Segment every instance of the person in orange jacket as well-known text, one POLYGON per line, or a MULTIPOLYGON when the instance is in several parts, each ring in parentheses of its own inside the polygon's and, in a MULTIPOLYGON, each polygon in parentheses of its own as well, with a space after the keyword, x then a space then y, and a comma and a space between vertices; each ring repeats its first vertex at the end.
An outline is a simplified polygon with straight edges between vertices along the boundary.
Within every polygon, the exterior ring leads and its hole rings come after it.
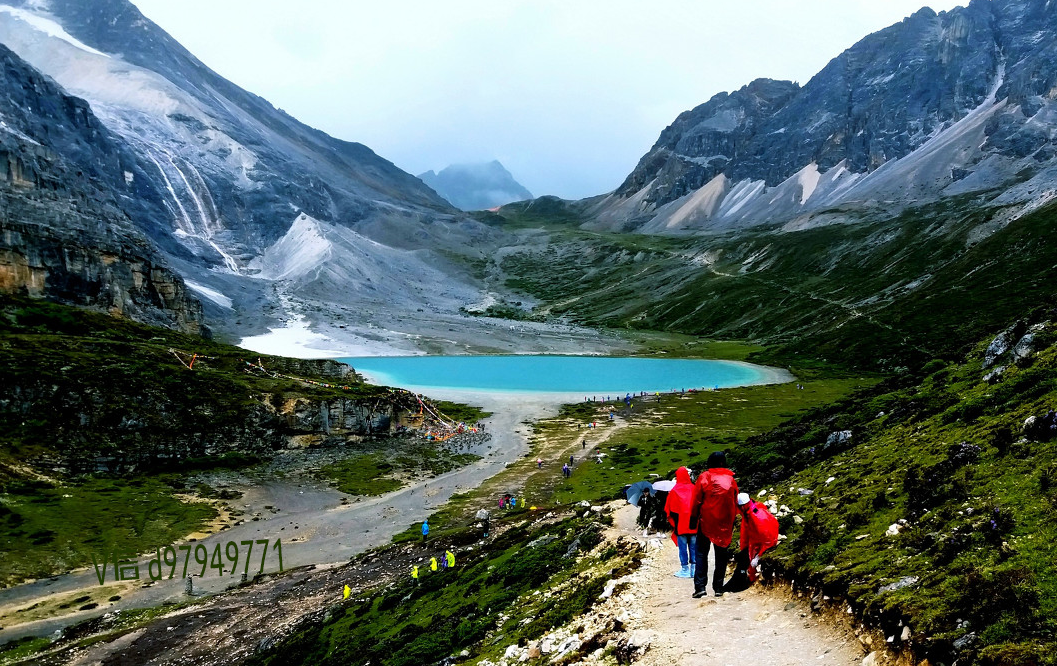
POLYGON ((718 451, 711 453, 706 463, 708 468, 699 475, 696 483, 691 520, 697 522, 696 563, 702 566, 695 566, 693 598, 698 598, 707 595, 708 572, 707 568, 709 547, 715 551, 715 562, 712 580, 712 587, 716 597, 723 596, 723 584, 730 555, 729 547, 732 540, 734 522, 737 511, 736 500, 739 491, 732 471, 727 468, 725 452, 718 451))
POLYGON ((737 498, 738 511, 741 517, 740 537, 739 541, 740 551, 735 557, 735 572, 727 586, 730 591, 739 591, 748 587, 757 577, 756 569, 761 555, 778 543, 779 525, 777 518, 771 514, 765 506, 752 500, 747 493, 740 493, 737 498))
POLYGON ((672 538, 678 547, 681 569, 674 574, 676 577, 689 578, 693 576, 696 550, 697 530, 697 525, 691 523, 691 517, 695 488, 690 476, 690 469, 681 466, 676 472, 676 484, 668 494, 665 505, 665 512, 673 529, 672 538))

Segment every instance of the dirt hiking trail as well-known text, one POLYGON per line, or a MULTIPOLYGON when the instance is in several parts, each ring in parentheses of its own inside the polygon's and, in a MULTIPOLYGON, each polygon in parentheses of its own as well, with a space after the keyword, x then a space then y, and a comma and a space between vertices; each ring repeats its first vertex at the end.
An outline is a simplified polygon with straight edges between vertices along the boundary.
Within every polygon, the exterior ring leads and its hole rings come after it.
POLYGON ((678 553, 668 534, 644 536, 635 523, 638 508, 626 504, 615 513, 615 530, 644 544, 646 552, 639 575, 629 590, 641 603, 641 616, 628 628, 645 633, 651 643, 638 664, 642 666, 732 666, 749 663, 765 666, 799 666, 803 665, 848 666, 861 664, 865 655, 858 640, 848 629, 837 626, 823 616, 812 613, 809 601, 756 585, 741 593, 728 593, 718 599, 711 595, 694 600, 692 579, 675 578, 672 574, 678 569, 678 553))

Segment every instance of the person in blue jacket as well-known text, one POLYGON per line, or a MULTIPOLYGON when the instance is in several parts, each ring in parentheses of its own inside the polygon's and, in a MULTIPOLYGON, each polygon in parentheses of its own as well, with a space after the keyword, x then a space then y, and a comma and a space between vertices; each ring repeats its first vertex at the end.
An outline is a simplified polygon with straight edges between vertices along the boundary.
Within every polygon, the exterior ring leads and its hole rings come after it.
POLYGON ((428 536, 429 530, 428 518, 427 520, 424 520, 421 529, 422 539, 422 543, 425 544, 428 536))

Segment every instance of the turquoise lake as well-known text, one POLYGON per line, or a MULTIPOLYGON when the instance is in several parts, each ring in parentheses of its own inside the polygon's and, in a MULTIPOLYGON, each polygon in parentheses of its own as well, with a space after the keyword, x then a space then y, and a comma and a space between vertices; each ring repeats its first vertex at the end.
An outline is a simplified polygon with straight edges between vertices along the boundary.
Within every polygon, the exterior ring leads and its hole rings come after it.
POLYGON ((773 379, 773 369, 738 362, 706 360, 542 355, 512 355, 508 356, 436 356, 339 358, 373 383, 408 388, 425 388, 505 392, 558 393, 581 393, 588 398, 601 394, 614 396, 642 392, 662 392, 733 387, 766 382, 773 379))

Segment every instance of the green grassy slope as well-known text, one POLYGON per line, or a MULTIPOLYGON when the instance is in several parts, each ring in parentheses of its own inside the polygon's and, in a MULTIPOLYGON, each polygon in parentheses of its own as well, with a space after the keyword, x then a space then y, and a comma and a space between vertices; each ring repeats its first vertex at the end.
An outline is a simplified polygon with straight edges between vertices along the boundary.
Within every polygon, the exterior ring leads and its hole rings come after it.
MULTIPOLYGON (((537 639, 548 630, 571 620, 599 601, 599 597, 612 572, 637 565, 635 556, 619 553, 617 548, 594 548, 600 543, 602 524, 594 518, 569 517, 553 520, 534 520, 522 510, 497 518, 503 533, 489 542, 488 547, 461 551, 454 570, 432 572, 419 553, 420 575, 417 585, 408 574, 400 582, 361 599, 338 604, 323 619, 304 623, 279 645, 249 662, 254 666, 308 664, 321 666, 355 664, 403 666, 437 663, 466 649, 468 655, 458 661, 499 658, 510 644, 522 638, 537 639)), ((466 529, 432 548, 438 555, 445 549, 472 542, 476 537, 466 529)), ((595 648, 585 645, 569 654, 571 659, 584 656, 595 648)))
MULTIPOLYGON (((30 461, 43 470, 58 462, 76 472, 95 472, 100 458, 116 469, 148 468, 152 462, 179 463, 227 444, 256 442, 265 447, 283 427, 273 414, 287 400, 301 398, 312 400, 385 398, 389 390, 347 379, 350 390, 322 387, 248 371, 243 358, 257 360, 261 356, 238 348, 81 309, 41 302, 6 298, 0 302, 0 396, 5 400, 0 411, 0 482, 21 476, 19 466, 30 461), (209 358, 199 359, 191 372, 170 350, 185 352, 185 364, 193 352, 209 358)), ((285 369, 294 361, 264 356, 265 367, 296 376, 305 375, 285 369)), ((334 383, 334 379, 307 375, 318 382, 334 383)))
MULTIPOLYGON (((988 383, 981 359, 990 337, 957 361, 932 361, 918 372, 899 375, 851 394, 809 405, 819 389, 812 381, 795 396, 809 409, 768 430, 779 418, 754 402, 735 405, 738 391, 722 391, 709 403, 671 396, 659 405, 664 414, 652 423, 637 423, 612 437, 603 464, 586 463, 556 489, 561 501, 608 498, 623 484, 685 464, 698 469, 711 449, 726 448, 742 489, 789 511, 779 511, 784 541, 763 561, 766 568, 819 598, 827 597, 840 614, 848 611, 893 639, 890 646, 934 663, 1030 665, 1055 663, 1057 644, 1057 553, 1051 547, 1057 536, 1057 429, 1023 427, 1026 420, 1057 408, 1057 324, 1057 310, 1037 312, 1034 356, 1015 362, 1008 351, 995 366, 1007 368, 988 383)), ((1022 322, 1013 341, 1028 329, 1022 322)))
POLYGON ((962 363, 932 363, 925 378, 889 383, 814 413, 749 442, 734 458, 747 487, 788 506, 804 521, 799 525, 789 516, 781 520, 790 539, 775 554, 774 565, 799 583, 848 602, 853 611, 898 640, 904 626, 910 626, 909 646, 918 658, 947 663, 961 652, 964 663, 999 664, 1054 663, 1057 633, 1057 555, 1051 547, 1057 535, 1053 475, 1057 468, 1056 431, 1023 429, 1025 420, 1057 408, 1057 348, 1052 324, 1035 338, 1041 350, 1033 360, 1012 366, 993 384, 982 381, 981 344, 962 363), (828 435, 841 429, 853 432, 850 444, 836 444, 828 435), (907 521, 895 536, 886 532, 900 521, 907 521))
MULTIPOLYGON (((580 230, 550 228, 549 247, 510 255, 501 262, 510 286, 544 300, 543 312, 566 315, 586 324, 673 331, 719 338, 754 339, 780 348, 764 359, 785 361, 810 356, 849 366, 883 369, 916 366, 936 356, 960 354, 985 331, 995 328, 1050 297, 1057 267, 1057 245, 1048 240, 1057 212, 1053 205, 1002 226, 987 227, 996 212, 976 209, 971 200, 957 199, 908 211, 896 218, 786 233, 766 229, 745 231, 717 237, 660 237, 592 233, 580 230)), ((518 224, 521 212, 502 210, 518 224)))

